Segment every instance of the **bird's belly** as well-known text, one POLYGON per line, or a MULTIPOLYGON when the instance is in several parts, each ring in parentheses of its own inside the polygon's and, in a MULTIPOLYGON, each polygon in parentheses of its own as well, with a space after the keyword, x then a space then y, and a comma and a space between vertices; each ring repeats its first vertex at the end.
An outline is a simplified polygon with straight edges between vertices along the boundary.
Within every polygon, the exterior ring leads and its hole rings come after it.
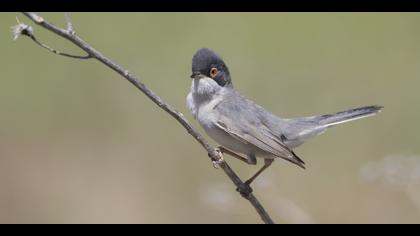
POLYGON ((204 128, 207 134, 214 140, 218 143, 225 148, 229 149, 229 150, 239 154, 243 154, 247 156, 254 155, 254 156, 266 159, 272 159, 276 157, 272 154, 262 150, 249 143, 247 144, 236 139, 227 134, 223 131, 215 127, 208 129, 204 128))
POLYGON ((228 134, 224 131, 217 127, 204 127, 203 125, 203 127, 208 135, 214 140, 222 146, 234 152, 249 155, 254 152, 252 145, 246 144, 234 138, 228 134))

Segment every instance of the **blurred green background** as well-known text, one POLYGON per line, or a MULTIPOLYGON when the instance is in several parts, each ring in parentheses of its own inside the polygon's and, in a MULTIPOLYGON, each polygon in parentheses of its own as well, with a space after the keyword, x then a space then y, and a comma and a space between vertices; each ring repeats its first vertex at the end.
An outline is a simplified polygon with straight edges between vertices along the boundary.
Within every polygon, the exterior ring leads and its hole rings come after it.
MULTIPOLYGON (((385 106, 384 111, 377 116, 336 127, 295 150, 306 161, 308 169, 304 171, 280 159, 252 185, 256 194, 277 223, 420 223, 420 147, 418 139, 420 71, 420 14, 414 13, 124 13, 72 13, 71 17, 77 34, 97 49, 135 74, 149 87, 184 114, 200 132, 204 133, 187 109, 185 99, 190 87, 191 56, 201 47, 210 47, 222 55, 230 69, 236 89, 277 115, 291 117, 330 113, 364 105, 379 104, 385 106)), ((242 199, 222 171, 214 169, 201 146, 172 118, 121 77, 95 60, 77 60, 53 55, 24 37, 13 42, 10 27, 16 24, 16 15, 23 22, 33 24, 20 13, 0 13, 0 20, 0 188, 0 223, 260 223, 260 219, 248 202, 242 199)), ((77 47, 34 25, 35 33, 40 40, 62 51, 83 54, 77 47)), ((228 161, 244 180, 259 167, 249 166, 227 157, 228 161)), ((64 26, 63 13, 40 14, 51 22, 64 26)))

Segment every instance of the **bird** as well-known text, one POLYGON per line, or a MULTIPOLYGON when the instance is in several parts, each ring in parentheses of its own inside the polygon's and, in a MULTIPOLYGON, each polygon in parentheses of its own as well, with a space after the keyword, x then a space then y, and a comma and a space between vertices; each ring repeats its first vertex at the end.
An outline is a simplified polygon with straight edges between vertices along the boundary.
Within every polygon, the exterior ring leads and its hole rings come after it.
POLYGON ((295 153, 294 149, 314 137, 323 133, 329 128, 336 125, 375 115, 382 110, 382 106, 375 105, 360 107, 330 114, 292 118, 283 118, 273 114, 241 94, 234 88, 228 67, 220 55, 208 48, 200 48, 192 57, 191 89, 186 99, 188 109, 207 134, 220 145, 218 148, 219 152, 228 154, 248 164, 257 165, 257 158, 262 158, 265 164, 250 178, 245 182, 248 186, 279 157, 305 169, 305 162, 295 153))

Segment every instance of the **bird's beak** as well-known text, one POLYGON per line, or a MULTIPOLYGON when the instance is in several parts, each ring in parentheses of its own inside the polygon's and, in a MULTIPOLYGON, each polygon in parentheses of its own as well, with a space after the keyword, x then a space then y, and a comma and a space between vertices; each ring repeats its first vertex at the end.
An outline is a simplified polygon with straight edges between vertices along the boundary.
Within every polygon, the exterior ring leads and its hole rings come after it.
POLYGON ((190 77, 190 78, 194 79, 198 79, 202 77, 201 73, 199 72, 193 72, 190 77))

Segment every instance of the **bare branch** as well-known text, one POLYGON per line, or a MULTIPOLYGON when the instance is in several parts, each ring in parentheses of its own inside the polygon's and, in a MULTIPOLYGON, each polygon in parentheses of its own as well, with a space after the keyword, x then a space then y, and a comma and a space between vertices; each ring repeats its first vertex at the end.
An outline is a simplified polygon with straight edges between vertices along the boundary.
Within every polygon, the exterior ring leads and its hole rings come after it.
MULTIPOLYGON (((14 40, 15 40, 20 36, 22 35, 27 36, 37 44, 55 54, 67 57, 79 59, 88 59, 93 57, 90 55, 83 56, 77 55, 61 52, 43 43, 36 38, 33 31, 32 27, 20 22, 17 17, 16 19, 18 24, 18 25, 12 27, 12 29, 14 36, 14 40)), ((40 17, 36 15, 30 14, 33 18, 34 21, 39 22, 43 22, 44 20, 40 17)), ((68 28, 72 29, 71 23, 68 23, 68 28)), ((74 34, 74 32, 69 30, 68 32, 71 34, 74 34)), ((70 20, 69 17, 68 20, 70 20)))
POLYGON ((40 46, 46 49, 55 54, 67 57, 79 59, 89 59, 93 57, 90 55, 82 56, 70 54, 58 51, 59 50, 54 49, 43 43, 37 40, 35 36, 32 34, 33 35, 28 35, 32 40, 40 46))
POLYGON ((253 193, 251 188, 245 184, 224 160, 219 152, 208 143, 189 123, 184 117, 182 113, 179 112, 163 100, 143 83, 125 69, 92 47, 71 31, 72 27, 69 19, 67 16, 67 30, 58 27, 46 21, 41 17, 34 13, 22 13, 37 24, 46 29, 68 40, 86 52, 89 56, 98 60, 122 76, 126 79, 142 92, 158 106, 169 114, 179 122, 195 140, 197 140, 206 151, 212 162, 220 167, 231 180, 237 188, 237 191, 240 192, 241 196, 248 200, 252 205, 260 216, 264 223, 270 224, 274 223, 270 217, 253 193))

